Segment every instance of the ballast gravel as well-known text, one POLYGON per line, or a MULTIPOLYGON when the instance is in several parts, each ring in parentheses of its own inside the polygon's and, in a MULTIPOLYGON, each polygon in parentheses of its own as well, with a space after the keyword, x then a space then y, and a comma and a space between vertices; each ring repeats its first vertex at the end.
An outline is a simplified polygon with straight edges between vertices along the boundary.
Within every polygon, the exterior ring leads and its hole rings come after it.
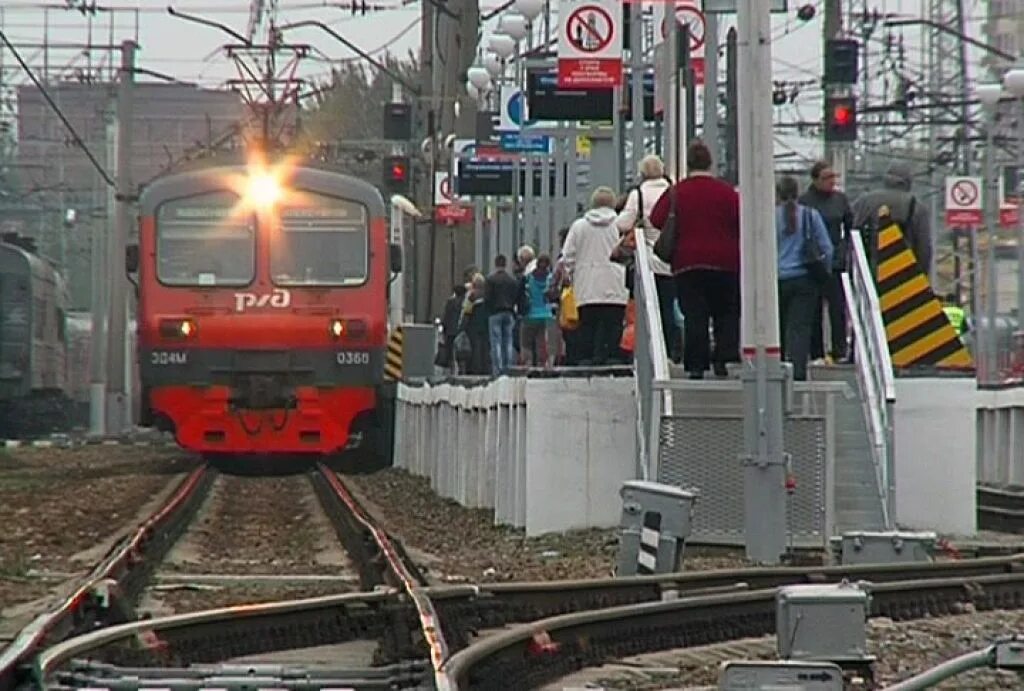
MULTIPOLYGON (((583 530, 527 538, 522 530, 494 525, 493 510, 466 508, 453 501, 438 496, 431 488, 428 480, 396 468, 369 474, 344 476, 344 480, 370 512, 383 523, 386 530, 401 541, 420 565, 426 567, 428 578, 437 583, 492 582, 600 578, 612 576, 618 547, 618 535, 615 529, 583 530)), ((744 565, 741 552, 723 551, 708 554, 687 548, 684 569, 691 570, 740 567, 744 565)))
POLYGON ((128 445, 91 445, 76 447, 0 449, 0 620, 14 616, 10 611, 16 605, 47 595, 70 575, 79 575, 99 559, 115 537, 125 534, 144 518, 140 512, 196 465, 196 460, 176 449, 151 448, 128 445))

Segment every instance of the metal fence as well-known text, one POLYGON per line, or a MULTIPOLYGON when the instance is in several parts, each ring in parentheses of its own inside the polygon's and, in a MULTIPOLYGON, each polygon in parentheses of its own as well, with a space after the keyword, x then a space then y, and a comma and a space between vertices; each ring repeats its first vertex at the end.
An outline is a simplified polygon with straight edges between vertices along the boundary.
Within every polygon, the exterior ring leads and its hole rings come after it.
POLYGON ((660 434, 660 421, 663 414, 670 414, 672 410, 672 391, 655 388, 657 382, 667 382, 670 378, 667 350, 662 335, 663 331, 654 275, 651 265, 652 248, 642 241, 637 243, 634 289, 635 311, 635 343, 634 348, 637 413, 637 454, 640 476, 645 479, 658 477, 660 434))
POLYGON ((887 528, 893 527, 895 516, 894 424, 895 388, 894 372, 878 294, 861 233, 853 230, 850 242, 852 257, 849 272, 841 275, 852 330, 857 377, 879 490, 882 498, 883 519, 887 528))

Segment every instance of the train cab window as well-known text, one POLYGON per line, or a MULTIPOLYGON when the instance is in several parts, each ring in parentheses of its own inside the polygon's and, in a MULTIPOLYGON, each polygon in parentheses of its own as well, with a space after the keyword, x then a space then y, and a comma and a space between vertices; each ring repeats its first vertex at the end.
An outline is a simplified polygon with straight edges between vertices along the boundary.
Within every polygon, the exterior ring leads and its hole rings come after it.
POLYGON ((360 285, 366 281, 368 269, 368 215, 364 205, 330 196, 302 193, 301 204, 294 204, 281 209, 279 232, 275 233, 271 245, 271 272, 274 282, 280 285, 360 285))
POLYGON ((157 276, 163 284, 178 286, 240 286, 249 284, 255 276, 255 222, 252 216, 238 212, 238 197, 231 192, 215 192, 165 202, 158 207, 156 217, 157 240, 156 245, 157 276))

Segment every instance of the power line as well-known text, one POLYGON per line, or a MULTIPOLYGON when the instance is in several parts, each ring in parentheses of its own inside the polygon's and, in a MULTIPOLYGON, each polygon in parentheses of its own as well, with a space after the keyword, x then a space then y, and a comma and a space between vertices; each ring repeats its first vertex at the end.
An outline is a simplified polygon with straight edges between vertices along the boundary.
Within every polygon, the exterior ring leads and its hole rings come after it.
POLYGON ((114 187, 115 183, 113 179, 98 161, 42 84, 14 46, 8 39, 4 32, 0 29, 0 38, 13 55, 19 64, 33 83, 39 90, 48 104, 71 135, 75 144, 81 149, 108 186, 114 187))

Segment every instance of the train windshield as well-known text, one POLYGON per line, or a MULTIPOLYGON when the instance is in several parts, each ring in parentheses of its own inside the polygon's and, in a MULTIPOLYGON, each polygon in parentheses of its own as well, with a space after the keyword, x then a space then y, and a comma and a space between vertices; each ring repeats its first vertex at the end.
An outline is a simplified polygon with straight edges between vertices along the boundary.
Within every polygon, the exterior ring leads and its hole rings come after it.
POLYGON ((355 202, 332 197, 303 192, 301 205, 289 205, 281 210, 279 231, 273 239, 271 254, 271 272, 274 282, 280 285, 359 285, 366 281, 368 269, 368 217, 365 207, 355 202))
POLYGON ((159 279, 163 284, 181 286, 247 286, 255 277, 255 228, 253 217, 240 215, 234 210, 240 199, 231 192, 215 192, 169 201, 160 205, 157 212, 157 271, 159 279))

